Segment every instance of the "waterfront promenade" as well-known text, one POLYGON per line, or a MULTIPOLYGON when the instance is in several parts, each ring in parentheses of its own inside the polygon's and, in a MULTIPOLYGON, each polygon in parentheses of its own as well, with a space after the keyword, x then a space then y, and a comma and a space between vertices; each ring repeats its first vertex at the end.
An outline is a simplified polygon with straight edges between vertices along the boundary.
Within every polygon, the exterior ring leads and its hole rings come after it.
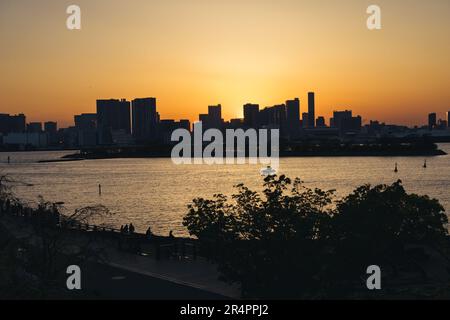
MULTIPOLYGON (((159 241, 145 241, 145 235, 123 235, 118 232, 92 226, 83 226, 81 230, 77 228, 60 230, 67 234, 66 241, 75 246, 89 242, 91 247, 102 253, 102 260, 90 259, 82 265, 82 274, 83 290, 89 292, 88 297, 98 298, 139 299, 221 299, 240 298, 240 291, 238 286, 233 286, 219 280, 219 275, 216 265, 207 261, 204 257, 198 256, 193 249, 181 249, 187 246, 184 239, 170 239, 160 237, 159 241), (139 250, 134 250, 136 241, 140 243, 139 250)), ((0 216, 0 227, 8 232, 10 236, 19 241, 24 241, 34 246, 38 246, 40 242, 28 218, 9 213, 16 210, 4 210, 0 216)), ((60 284, 65 287, 65 282, 60 284)))

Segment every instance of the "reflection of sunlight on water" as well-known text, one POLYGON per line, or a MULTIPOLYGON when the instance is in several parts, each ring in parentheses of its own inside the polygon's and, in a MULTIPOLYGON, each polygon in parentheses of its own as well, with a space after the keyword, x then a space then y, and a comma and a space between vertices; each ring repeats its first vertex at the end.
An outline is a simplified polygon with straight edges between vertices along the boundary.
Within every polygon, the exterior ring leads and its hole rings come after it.
MULTIPOLYGON (((17 193, 28 200, 36 200, 40 193, 47 200, 64 202, 68 210, 73 210, 77 207, 102 203, 117 214, 103 221, 118 226, 132 221, 139 231, 145 231, 149 224, 155 233, 166 234, 172 229, 177 235, 186 234, 181 222, 188 203, 195 197, 210 197, 216 193, 232 194, 234 185, 244 183, 259 192, 262 188, 261 165, 200 165, 174 166, 170 159, 119 159, 97 160, 63 163, 36 163, 32 161, 60 157, 63 153, 45 153, 9 153, 13 162, 9 165, 3 162, 9 154, 0 154, 0 170, 4 173, 9 173, 15 178, 34 185, 29 187, 21 186, 17 187, 17 193), (102 184, 102 196, 98 194, 98 183, 102 184)), ((425 194, 438 198, 450 212, 450 156, 427 157, 427 169, 423 168, 424 157, 366 157, 350 158, 346 157, 328 158, 281 158, 280 163, 279 174, 285 174, 292 178, 299 177, 305 182, 306 186, 327 189, 337 189, 337 196, 343 196, 352 191, 355 187, 365 183, 391 183, 399 179, 403 180, 406 189, 410 192, 425 194), (397 161, 399 172, 394 174, 394 165, 397 161)), ((450 154, 450 144, 440 146, 450 154)))

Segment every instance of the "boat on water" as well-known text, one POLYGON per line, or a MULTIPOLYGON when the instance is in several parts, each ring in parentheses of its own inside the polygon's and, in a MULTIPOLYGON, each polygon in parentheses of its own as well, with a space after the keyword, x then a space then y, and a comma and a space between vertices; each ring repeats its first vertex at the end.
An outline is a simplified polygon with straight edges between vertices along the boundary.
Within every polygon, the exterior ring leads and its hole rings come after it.
POLYGON ((276 175, 276 170, 271 167, 272 166, 267 166, 267 167, 263 169, 262 168, 260 172, 262 176, 272 176, 276 175))

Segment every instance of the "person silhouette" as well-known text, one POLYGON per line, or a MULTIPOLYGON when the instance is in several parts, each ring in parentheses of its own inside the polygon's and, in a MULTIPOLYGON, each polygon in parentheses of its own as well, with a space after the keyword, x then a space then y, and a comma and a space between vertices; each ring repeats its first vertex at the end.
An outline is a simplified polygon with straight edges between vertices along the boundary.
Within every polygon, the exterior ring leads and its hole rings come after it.
POLYGON ((126 224, 123 229, 123 233, 126 234, 130 233, 129 232, 129 228, 128 224, 126 224))
POLYGON ((151 238, 153 234, 151 230, 151 226, 150 228, 149 226, 146 232, 146 236, 147 238, 151 238))
POLYGON ((135 228, 132 223, 130 223, 129 228, 129 233, 132 234, 135 232, 135 228))
POLYGON ((169 238, 173 239, 176 237, 173 235, 173 231, 171 230, 170 229, 169 238))

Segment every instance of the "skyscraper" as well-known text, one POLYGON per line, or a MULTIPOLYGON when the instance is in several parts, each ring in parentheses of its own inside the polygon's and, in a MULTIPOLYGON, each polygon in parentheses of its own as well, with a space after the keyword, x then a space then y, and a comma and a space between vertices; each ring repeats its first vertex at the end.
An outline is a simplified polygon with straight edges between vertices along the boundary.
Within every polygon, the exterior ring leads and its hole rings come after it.
POLYGON ((295 138, 299 135, 300 131, 300 101, 297 97, 293 100, 287 100, 286 103, 286 118, 287 132, 290 137, 291 138, 295 138))
POLYGON ((352 117, 354 116, 351 110, 347 110, 343 111, 333 111, 333 117, 330 122, 330 126, 338 128, 341 135, 348 133, 356 133, 360 131, 362 124, 362 120, 361 116, 352 117))
POLYGON ((21 133, 25 131, 26 129, 26 118, 24 114, 21 114, 12 116, 8 114, 0 114, 0 133, 5 134, 11 133, 12 132, 17 133, 21 133))
POLYGON ((259 114, 259 105, 257 104, 246 104, 243 106, 244 116, 244 126, 247 128, 251 128, 258 129, 259 125, 259 120, 258 122, 259 114))
POLYGON ((183 119, 179 121, 178 122, 172 119, 166 119, 164 120, 160 120, 159 125, 159 138, 162 143, 166 144, 170 144, 172 143, 171 139, 173 131, 177 130, 178 129, 184 129, 190 131, 191 129, 191 125, 189 120, 183 119))
POLYGON ((293 100, 287 100, 286 103, 286 114, 288 125, 293 124, 297 125, 300 120, 300 101, 297 97, 293 100))
POLYGON ((109 100, 97 100, 97 124, 99 136, 99 140, 100 144, 108 144, 112 143, 112 136, 113 131, 121 131, 125 134, 131 134, 130 107, 130 102, 124 99, 120 100, 114 99, 109 100))
POLYGON ((448 111, 447 114, 447 125, 450 129, 450 111, 448 111))
POLYGON ((261 126, 265 126, 269 128, 276 128, 281 130, 285 130, 286 120, 286 107, 283 103, 282 105, 278 105, 267 107, 260 111, 259 123, 261 126))
POLYGON ((315 126, 315 93, 313 92, 309 92, 308 95, 308 128, 314 128, 315 126))
POLYGON ((134 138, 138 141, 146 141, 155 140, 157 136, 158 117, 156 107, 156 98, 144 98, 140 99, 134 99, 132 102, 132 130, 134 138))
POLYGON ((437 122, 437 114, 435 113, 430 113, 428 116, 428 126, 430 130, 434 128, 435 126, 436 128, 437 122))
POLYGON ((54 146, 58 145, 57 128, 57 122, 49 121, 44 123, 44 131, 47 135, 48 143, 48 145, 53 146, 54 146))
POLYGON ((353 117, 352 112, 351 110, 347 110, 343 111, 334 111, 333 113, 333 117, 330 121, 330 125, 333 127, 337 128, 341 128, 342 127, 342 123, 344 119, 349 119, 353 117))
POLYGON ((307 128, 308 126, 308 114, 307 112, 303 112, 302 115, 302 126, 303 128, 307 128))
POLYGON ((77 135, 78 142, 77 143, 80 147, 91 146, 95 146, 97 143, 97 115, 93 113, 87 113, 83 114, 74 116, 75 128, 77 135))
POLYGON ((208 107, 208 121, 211 128, 216 128, 221 129, 222 127, 222 109, 221 104, 219 104, 216 106, 213 105, 208 107))

